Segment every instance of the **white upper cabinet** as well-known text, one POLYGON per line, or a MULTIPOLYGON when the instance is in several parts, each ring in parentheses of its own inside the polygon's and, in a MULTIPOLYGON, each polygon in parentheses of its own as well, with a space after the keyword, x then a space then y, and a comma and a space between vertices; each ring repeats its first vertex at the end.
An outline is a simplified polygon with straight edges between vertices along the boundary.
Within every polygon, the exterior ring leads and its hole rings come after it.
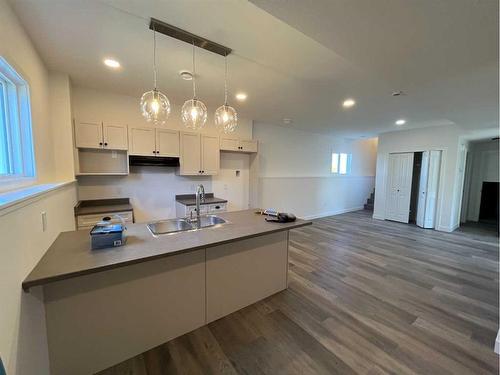
POLYGON ((250 140, 240 140, 240 151, 243 152, 256 153, 258 150, 258 141, 250 140))
POLYGON ((156 131, 156 147, 157 155, 161 156, 170 157, 179 157, 180 153, 179 132, 174 130, 157 128, 156 131))
POLYGON ((253 140, 247 140, 235 138, 227 137, 220 137, 220 151, 233 151, 237 152, 256 153, 258 150, 258 142, 253 140))
POLYGON ((103 123, 103 134, 104 148, 119 150, 128 150, 128 134, 126 125, 117 124, 113 124, 103 123))
POLYGON ((99 148, 118 150, 128 150, 128 143, 127 126, 119 124, 105 124, 97 122, 89 122, 79 121, 75 123, 75 142, 77 148, 99 148))
POLYGON ((218 174, 220 161, 220 156, 219 137, 215 136, 201 135, 201 169, 203 175, 214 175, 218 174))
POLYGON ((178 131, 164 128, 146 127, 138 127, 134 126, 129 128, 129 155, 153 156, 174 157, 180 157, 179 133, 178 131))
POLYGON ((98 122, 75 122, 75 137, 76 147, 83 148, 102 148, 103 144, 102 123, 98 122))
POLYGON ((214 175, 218 174, 220 161, 220 156, 219 137, 217 136, 202 135, 195 133, 181 132, 180 137, 180 175, 214 175))
POLYGON ((155 156, 156 154, 155 132, 155 128, 151 127, 129 127, 129 154, 132 155, 151 156, 155 156))
POLYGON ((180 137, 180 175, 198 175, 202 174, 201 169, 201 153, 200 134, 193 133, 181 132, 180 137))
POLYGON ((239 139, 235 138, 229 138, 221 137, 220 140, 220 150, 233 151, 239 151, 240 142, 239 139))

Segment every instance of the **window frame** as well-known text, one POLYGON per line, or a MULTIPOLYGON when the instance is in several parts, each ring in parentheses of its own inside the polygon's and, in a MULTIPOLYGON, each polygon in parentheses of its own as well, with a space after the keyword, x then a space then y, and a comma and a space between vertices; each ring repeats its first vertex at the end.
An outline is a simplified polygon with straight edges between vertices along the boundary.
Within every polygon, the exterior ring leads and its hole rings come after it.
POLYGON ((36 178, 36 167, 35 163, 30 98, 29 84, 4 58, 0 56, 0 79, 3 92, 0 115, 3 116, 4 130, 0 130, 0 136, 5 136, 7 173, 0 174, 0 191, 2 191, 32 183, 36 178))
POLYGON ((330 168, 331 174, 332 174, 336 176, 346 176, 351 174, 352 158, 352 154, 350 153, 336 152, 332 151, 331 156, 331 170, 330 168), (345 172, 343 173, 341 172, 343 168, 342 167, 342 162, 341 164, 342 156, 344 154, 346 159, 345 164, 345 172))

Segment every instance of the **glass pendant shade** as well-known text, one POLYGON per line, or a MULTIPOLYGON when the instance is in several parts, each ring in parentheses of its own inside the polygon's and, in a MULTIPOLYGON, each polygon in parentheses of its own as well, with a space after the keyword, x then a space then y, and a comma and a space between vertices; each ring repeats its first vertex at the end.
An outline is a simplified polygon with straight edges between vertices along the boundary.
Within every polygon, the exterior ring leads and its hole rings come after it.
POLYGON ((216 128, 225 133, 230 133, 234 131, 237 126, 237 113, 235 109, 227 104, 228 95, 227 78, 227 54, 224 61, 225 62, 224 81, 224 104, 217 109, 215 113, 215 122, 216 128))
POLYGON ((221 131, 225 133, 230 133, 234 131, 237 125, 237 114, 236 110, 232 107, 227 105, 222 105, 216 110, 215 115, 215 124, 217 128, 221 131))
POLYGON ((191 99, 186 101, 182 107, 181 112, 181 119, 184 125, 188 128, 194 130, 198 130, 204 127, 206 123, 207 119, 207 109, 204 103, 199 100, 195 99, 191 99))
POLYGON ((170 103, 167 97, 162 93, 156 89, 154 89, 143 94, 141 98, 140 105, 141 111, 143 116, 148 122, 152 122, 161 125, 165 123, 168 118, 170 114, 171 108, 170 103))

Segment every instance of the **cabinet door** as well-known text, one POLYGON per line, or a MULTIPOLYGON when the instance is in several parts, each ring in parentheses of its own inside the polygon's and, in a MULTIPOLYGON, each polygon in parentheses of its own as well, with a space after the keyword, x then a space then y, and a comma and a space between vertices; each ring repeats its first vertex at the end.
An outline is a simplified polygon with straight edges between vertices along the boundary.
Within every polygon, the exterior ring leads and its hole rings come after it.
POLYGON ((85 148, 102 148, 103 140, 102 127, 102 123, 92 122, 77 122, 75 125, 75 135, 76 147, 85 148))
POLYGON ((220 154, 219 139, 217 136, 213 136, 201 135, 201 169, 203 175, 214 175, 218 174, 220 161, 220 154))
POLYGON ((180 175, 197 175, 201 174, 201 152, 200 135, 195 133, 181 132, 180 135, 180 175))
POLYGON ((278 232, 222 245, 211 247, 206 253, 206 319, 208 323, 227 315, 287 288, 288 232, 278 232))
POLYGON ((240 143, 239 139, 221 137, 220 140, 220 148, 221 150, 230 151, 238 151, 239 149, 240 143))
POLYGON ((135 155, 152 156, 156 155, 155 140, 155 128, 151 127, 129 127, 129 155, 135 155))
POLYGON ((116 124, 106 124, 106 122, 103 126, 103 130, 104 148, 108 149, 123 150, 128 150, 128 134, 126 125, 116 124))
POLYGON ((179 137, 179 132, 174 130, 164 129, 156 128, 156 147, 157 155, 161 156, 172 157, 179 157, 180 152, 179 137))
POLYGON ((258 142, 253 140, 240 140, 240 150, 244 152, 257 152, 258 150, 258 142))

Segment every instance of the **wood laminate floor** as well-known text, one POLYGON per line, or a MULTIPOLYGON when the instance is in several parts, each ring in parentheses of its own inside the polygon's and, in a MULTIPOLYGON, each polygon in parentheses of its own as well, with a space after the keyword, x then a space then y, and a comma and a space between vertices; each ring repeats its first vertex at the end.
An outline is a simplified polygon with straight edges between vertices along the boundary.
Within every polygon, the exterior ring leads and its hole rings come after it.
POLYGON ((392 222, 373 220, 366 210, 315 220, 313 226, 291 231, 289 289, 104 371, 99 375, 221 374, 498 374, 498 356, 492 351, 498 328, 498 278, 499 250, 497 241, 488 242, 475 239, 472 232, 444 233, 392 222))

